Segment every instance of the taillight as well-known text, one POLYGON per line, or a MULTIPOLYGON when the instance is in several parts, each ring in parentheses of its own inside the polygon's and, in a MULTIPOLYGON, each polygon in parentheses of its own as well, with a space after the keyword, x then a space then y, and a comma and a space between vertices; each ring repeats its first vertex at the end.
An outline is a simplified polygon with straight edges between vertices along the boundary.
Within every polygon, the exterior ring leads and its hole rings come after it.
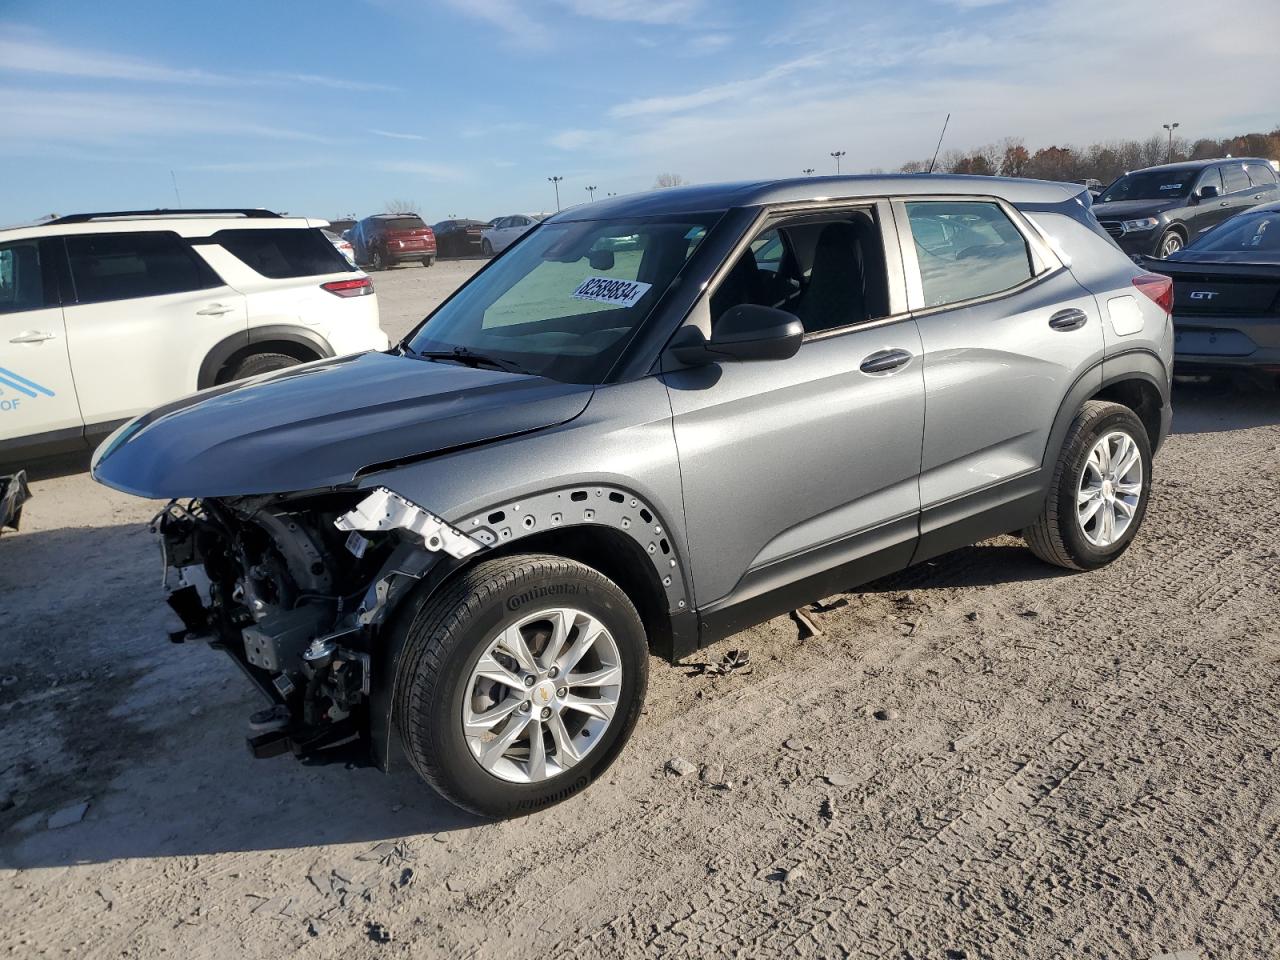
POLYGON ((1154 302, 1167 314, 1172 313, 1173 301, 1173 280, 1169 277, 1157 274, 1143 274, 1132 279, 1132 284, 1142 293, 1154 302))
POLYGON ((373 295, 374 291, 372 280, 367 277, 363 278, 331 281, 321 284, 321 288, 337 296, 345 298, 373 295))

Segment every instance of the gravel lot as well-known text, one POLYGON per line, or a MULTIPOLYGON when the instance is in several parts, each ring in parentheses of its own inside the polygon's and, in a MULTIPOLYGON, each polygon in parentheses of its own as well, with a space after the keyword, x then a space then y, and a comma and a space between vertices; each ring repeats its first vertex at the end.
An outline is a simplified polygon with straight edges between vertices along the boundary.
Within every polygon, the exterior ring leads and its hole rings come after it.
MULTIPOLYGON (((792 618, 779 618, 705 651, 705 660, 749 649, 750 667, 708 677, 653 660, 649 706, 632 743, 604 781, 571 802, 519 822, 480 823, 439 802, 411 775, 251 760, 243 747, 243 722, 258 701, 221 653, 166 643, 158 554, 144 524, 156 506, 111 492, 79 472, 37 480, 21 533, 0 539, 0 956, 187 957, 605 957, 663 952, 688 956, 1025 957, 1272 957, 1280 950, 1280 599, 1280 394, 1243 388, 1180 386, 1173 436, 1157 462, 1154 498, 1142 535, 1120 563, 1096 574, 1070 575, 1042 565, 1013 537, 989 541, 835 599, 811 614, 821 633, 807 637, 792 618), (663 769, 677 756, 699 769, 680 777, 663 769)), ((479 264, 473 261, 399 269, 376 277, 387 332, 397 337, 479 264)))

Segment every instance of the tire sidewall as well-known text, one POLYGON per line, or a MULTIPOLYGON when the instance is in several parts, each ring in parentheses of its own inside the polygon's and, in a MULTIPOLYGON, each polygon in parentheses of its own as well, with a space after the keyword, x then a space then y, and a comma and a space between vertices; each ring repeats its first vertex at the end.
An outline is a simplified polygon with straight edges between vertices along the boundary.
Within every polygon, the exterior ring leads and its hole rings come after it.
POLYGON ((1178 249, 1182 249, 1184 243, 1180 234, 1175 230, 1168 230, 1165 234, 1161 236, 1157 250, 1157 254, 1159 258, 1164 258, 1177 250, 1166 251, 1166 246, 1172 238, 1176 238, 1178 242, 1178 249))
MULTIPOLYGON (((617 586, 585 567, 554 574, 541 569, 499 585, 447 638, 440 668, 426 694, 430 748, 445 792, 471 809, 489 816, 504 816, 531 813, 582 791, 612 763, 626 742, 639 717, 647 682, 647 645, 643 627, 633 606, 617 586), (602 620, 617 643, 623 671, 618 708, 611 726, 587 757, 565 773, 538 784, 521 784, 502 780, 485 770, 470 751, 462 731, 461 716, 471 674, 484 651, 501 630, 537 611, 563 605, 578 608, 602 620)), ((406 676, 405 683, 422 683, 425 677, 406 676)))
POLYGON ((1062 541, 1074 560, 1084 569, 1094 569, 1106 565, 1125 551, 1135 538, 1142 524, 1150 501, 1153 463, 1150 441, 1140 420, 1130 410, 1119 408, 1101 416, 1079 435, 1069 449, 1063 452, 1067 462, 1057 492, 1062 541), (1106 547, 1094 546, 1085 536, 1078 519, 1077 498, 1081 474, 1091 450, 1104 435, 1121 430, 1137 445, 1141 457, 1143 474, 1140 499, 1132 521, 1122 537, 1116 542, 1106 547))

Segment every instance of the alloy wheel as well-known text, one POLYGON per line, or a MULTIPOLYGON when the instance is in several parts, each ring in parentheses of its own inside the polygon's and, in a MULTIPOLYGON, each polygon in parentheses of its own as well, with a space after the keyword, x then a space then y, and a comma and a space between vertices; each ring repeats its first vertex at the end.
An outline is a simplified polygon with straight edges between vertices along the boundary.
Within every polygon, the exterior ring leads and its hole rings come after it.
POLYGON ((1161 245, 1160 258, 1166 258, 1181 249, 1183 245, 1181 237, 1175 233, 1171 233, 1165 237, 1161 245))
POLYGON ((1123 537, 1133 522, 1142 493, 1143 481, 1142 453, 1133 438, 1123 431, 1113 431, 1100 438, 1091 451, 1081 471, 1077 496, 1077 520, 1087 541, 1094 546, 1104 548, 1113 545, 1123 537))
POLYGON ((488 642, 468 681, 461 713, 462 732, 473 757, 490 775, 514 783, 538 783, 558 775, 580 763, 602 739, 618 707, 622 678, 621 658, 617 642, 598 618, 575 608, 552 608, 524 616, 488 642))

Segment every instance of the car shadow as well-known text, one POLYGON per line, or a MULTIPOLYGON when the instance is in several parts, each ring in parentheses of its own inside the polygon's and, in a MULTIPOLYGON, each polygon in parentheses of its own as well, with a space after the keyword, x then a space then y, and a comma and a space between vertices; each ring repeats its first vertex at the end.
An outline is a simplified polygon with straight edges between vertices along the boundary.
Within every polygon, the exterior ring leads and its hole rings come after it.
POLYGON ((856 588, 857 593, 896 593, 910 590, 994 586, 1010 583, 1048 580, 1071 576, 1072 572, 1047 564, 1035 557, 1024 544, 1002 538, 958 549, 856 588))
POLYGON ((226 655, 201 643, 171 644, 166 637, 171 625, 162 597, 155 544, 140 523, 113 526, 21 531, 0 538, 0 606, 5 607, 0 635, 0 868, 68 865, 131 858, 306 847, 322 844, 368 843, 465 829, 487 822, 456 809, 428 788, 401 757, 389 772, 343 765, 304 766, 290 757, 255 761, 245 747, 246 720, 263 702, 226 655), (89 801, 83 820, 55 830, 47 827, 48 816, 89 801))
POLYGON ((1268 384, 1261 384, 1246 377, 1231 378, 1221 377, 1204 381, 1175 379, 1173 395, 1172 434, 1195 434, 1221 432, 1280 424, 1280 391, 1268 384))

